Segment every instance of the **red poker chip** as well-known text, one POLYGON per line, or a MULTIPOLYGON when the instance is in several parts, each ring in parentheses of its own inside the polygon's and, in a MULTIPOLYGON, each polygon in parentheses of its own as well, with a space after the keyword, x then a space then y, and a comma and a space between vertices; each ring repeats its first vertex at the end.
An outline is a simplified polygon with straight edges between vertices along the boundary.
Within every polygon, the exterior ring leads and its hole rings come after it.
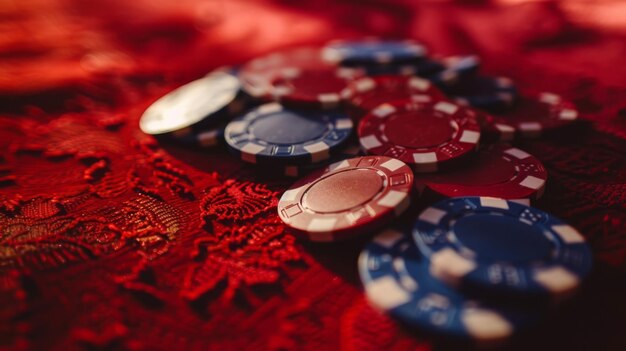
POLYGON ((312 107, 325 109, 338 107, 343 99, 341 93, 346 87, 350 81, 363 76, 365 71, 354 68, 329 66, 325 64, 314 67, 309 66, 300 67, 297 62, 291 62, 280 72, 274 78, 270 84, 270 95, 275 99, 286 105, 290 105, 300 107, 312 107))
POLYGON ((253 59, 242 66, 239 72, 239 78, 242 84, 243 90, 250 95, 257 98, 271 98, 272 81, 280 76, 289 76, 295 67, 299 69, 322 69, 336 67, 322 60, 321 49, 316 47, 298 47, 272 53, 253 59))
POLYGON ((485 132, 492 135, 495 135, 497 139, 504 141, 511 141, 517 136, 525 138, 532 138, 539 137, 545 131, 555 129, 570 124, 578 118, 578 111, 572 103, 563 100, 559 95, 544 92, 535 95, 527 96, 520 96, 513 108, 502 114, 489 116, 487 114, 481 123, 485 132))
POLYGON ((504 144, 497 144, 480 150, 475 156, 461 167, 450 171, 428 174, 421 174, 416 177, 415 182, 420 193, 427 189, 445 197, 465 197, 469 196, 494 197, 510 200, 519 199, 538 199, 543 193, 547 177, 547 172, 542 163, 535 157, 522 150, 504 144))
POLYGON ((371 231, 399 216, 409 206, 411 189, 413 185, 413 173, 407 165, 399 160, 383 156, 364 156, 337 162, 300 180, 283 194, 278 204, 278 213, 283 222, 297 233, 312 241, 326 242, 341 240, 371 231))
POLYGON ((384 103, 400 100, 409 99, 413 99, 417 101, 432 100, 440 100, 445 98, 444 94, 428 80, 415 76, 393 75, 386 76, 366 77, 352 81, 342 93, 345 99, 350 101, 351 104, 365 113, 384 103))
POLYGON ((381 155, 397 158, 413 167, 416 172, 433 172, 438 170, 440 164, 460 158, 476 149, 481 135, 475 112, 449 101, 439 100, 424 102, 418 102, 410 100, 403 100, 384 104, 375 108, 362 119, 359 125, 358 134, 361 146, 370 154, 381 155))

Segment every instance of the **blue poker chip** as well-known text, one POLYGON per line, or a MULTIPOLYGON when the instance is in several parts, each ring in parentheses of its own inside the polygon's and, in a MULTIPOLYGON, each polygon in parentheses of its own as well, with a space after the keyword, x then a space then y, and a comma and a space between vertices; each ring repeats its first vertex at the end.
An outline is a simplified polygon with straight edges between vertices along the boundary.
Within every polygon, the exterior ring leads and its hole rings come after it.
POLYGON ((545 212, 516 202, 486 197, 461 197, 440 201, 423 211, 414 224, 413 236, 422 253, 430 260, 432 275, 455 286, 504 295, 565 297, 575 291, 591 270, 592 254, 582 235, 572 227, 545 212))
POLYGON ((541 318, 545 311, 537 308, 523 310, 513 305, 502 305, 474 300, 432 276, 429 271, 428 261, 417 248, 410 235, 410 229, 394 229, 386 230, 374 238, 361 253, 358 263, 360 276, 368 301, 375 307, 388 313, 408 325, 433 332, 461 338, 470 338, 480 342, 487 342, 505 339, 518 330, 528 326, 541 318))
POLYGON ((438 59, 433 59, 434 62, 438 62, 440 69, 431 71, 420 75, 428 79, 445 91, 449 87, 453 86, 466 79, 475 75, 480 67, 480 61, 479 57, 472 55, 460 55, 458 56, 450 56, 438 59))
POLYGON ((413 40, 382 40, 366 39, 357 41, 347 41, 339 40, 328 43, 323 49, 322 56, 325 61, 333 63, 350 64, 386 64, 411 61, 419 59, 426 56, 427 50, 423 44, 413 40))
POLYGON ((468 79, 462 79, 454 84, 445 88, 444 91, 460 104, 488 110, 499 110, 510 107, 515 101, 517 97, 517 89, 513 81, 510 78, 502 77, 475 76, 468 79))
POLYGON ((352 132, 353 124, 349 116, 337 111, 317 111, 288 109, 278 103, 268 103, 255 108, 246 114, 230 122, 225 129, 225 140, 231 151, 240 156, 243 161, 251 163, 270 163, 281 164, 314 163, 329 159, 331 151, 341 146, 348 138, 352 132))
POLYGON ((429 76, 446 69, 444 62, 440 60, 428 58, 424 58, 415 62, 403 63, 379 64, 366 64, 358 65, 357 67, 365 71, 369 76, 384 75, 402 75, 409 76, 416 75, 424 77, 429 76))

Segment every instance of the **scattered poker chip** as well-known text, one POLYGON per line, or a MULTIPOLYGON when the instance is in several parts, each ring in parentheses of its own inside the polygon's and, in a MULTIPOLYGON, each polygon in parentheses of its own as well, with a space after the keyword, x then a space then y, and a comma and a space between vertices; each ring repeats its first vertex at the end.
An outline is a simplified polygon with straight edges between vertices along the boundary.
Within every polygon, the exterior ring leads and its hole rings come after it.
POLYGON ((499 142, 512 142, 514 135, 514 130, 510 131, 500 131, 496 128, 495 123, 494 116, 491 114, 481 110, 473 109, 476 115, 476 119, 480 127, 481 131, 481 144, 489 144, 499 142))
POLYGON ((455 101, 463 105, 490 110, 501 110, 510 107, 514 102, 517 96, 517 88, 511 79, 504 77, 475 76, 471 78, 461 80, 455 84, 446 88, 446 93, 452 96, 455 101))
POLYGON ((298 47, 283 50, 253 59, 242 66, 239 72, 239 77, 244 91, 253 97, 268 100, 272 99, 273 87, 273 82, 282 77, 287 78, 292 77, 303 70, 335 70, 336 66, 327 62, 322 59, 322 49, 315 47, 298 47))
POLYGON ((231 150, 238 155, 243 161, 251 163, 263 163, 286 164, 319 162, 329 158, 332 150, 341 147, 351 134, 353 124, 349 117, 340 112, 334 111, 309 111, 288 109, 278 103, 268 103, 255 108, 246 114, 233 120, 227 125, 224 133, 226 142, 231 150))
POLYGON ((387 64, 411 61, 419 59, 426 56, 427 52, 425 46, 414 40, 387 40, 365 39, 357 41, 350 41, 338 40, 330 42, 324 47, 322 55, 326 61, 334 64, 338 63, 345 64, 366 64, 370 63, 383 64, 387 64))
POLYGON ((327 160, 321 162, 299 165, 286 165, 281 167, 282 175, 286 177, 291 177, 293 178, 302 176, 311 172, 327 166, 333 163, 356 157, 361 154, 361 150, 359 146, 349 146, 342 150, 341 150, 334 154, 327 160))
POLYGON ((300 108, 319 108, 326 109, 337 108, 342 101, 342 97, 340 93, 344 90, 350 81, 363 76, 362 70, 344 67, 330 67, 326 65, 313 68, 302 68, 294 65, 289 69, 284 69, 271 80, 270 95, 275 99, 286 105, 293 106, 300 108))
POLYGON ((391 75, 396 75, 419 76, 429 80, 434 84, 441 88, 445 88, 474 75, 478 70, 480 66, 480 61, 478 57, 468 55, 466 56, 432 57, 423 58, 415 62, 407 63, 385 64, 376 64, 360 65, 356 66, 367 73, 368 76, 391 75))
POLYGON ((353 65, 353 67, 357 67, 366 72, 369 76, 386 75, 406 75, 413 76, 411 75, 427 76, 444 70, 446 67, 443 61, 436 59, 425 57, 413 62, 403 63, 381 64, 372 63, 368 64, 353 65))
POLYGON ((432 276, 429 271, 428 261, 417 248, 410 235, 410 230, 392 228, 384 231, 373 239, 362 252, 358 261, 359 273, 368 301, 376 308, 384 311, 408 325, 432 332, 460 338, 468 338, 484 343, 502 340, 539 319, 545 311, 536 308, 523 310, 512 305, 505 306, 471 299, 459 291, 432 276))
POLYGON ((519 149, 506 145, 496 144, 480 149, 474 157, 459 168, 436 173, 422 174, 416 177, 415 182, 421 194, 425 189, 446 197, 483 196, 496 197, 506 199, 535 199, 542 196, 547 178, 547 172, 542 163, 535 157, 519 149))
POLYGON ((412 76, 388 75, 389 76, 366 77, 352 81, 342 93, 343 97, 363 112, 367 112, 382 104, 387 102, 413 98, 418 101, 423 100, 431 101, 433 99, 440 100, 444 99, 444 95, 429 81, 420 77, 412 76))
POLYGON ((482 197, 463 197, 440 201, 422 212, 415 223, 413 231, 414 238, 421 251, 430 261, 431 273, 436 277, 454 286, 480 289, 484 291, 528 295, 561 297, 573 293, 590 270, 592 262, 591 252, 584 239, 574 228, 543 211, 514 202, 496 198, 482 197))
POLYGON ((409 205, 411 188, 413 184, 413 175, 411 169, 399 160, 382 156, 366 156, 341 161, 330 165, 324 169, 313 173, 297 182, 283 194, 278 204, 278 213, 283 222, 295 232, 304 236, 311 241, 325 242, 341 240, 373 230, 400 215, 409 205))
POLYGON ((244 107, 238 99, 241 88, 240 80, 233 74, 225 70, 217 70, 200 79, 191 82, 176 89, 157 100, 143 113, 139 124, 142 131, 152 135, 160 135, 173 132, 186 133, 199 126, 208 125, 221 121, 230 114, 239 113, 244 107))
POLYGON ((477 56, 469 55, 460 55, 441 58, 432 58, 433 62, 438 63, 438 65, 434 64, 431 65, 432 68, 438 68, 431 71, 424 71, 417 74, 430 80, 439 87, 443 89, 456 85, 457 83, 475 75, 480 66, 480 60, 477 56))
POLYGON ((403 100, 379 105, 364 117, 359 124, 358 133, 360 142, 365 151, 371 154, 388 156, 397 158, 410 165, 418 172, 432 172, 438 170, 439 164, 460 158, 476 149, 480 138, 480 129, 474 112, 449 101, 441 100, 419 102, 408 100, 403 100))
POLYGON ((498 139, 504 141, 508 141, 513 140, 516 135, 527 138, 532 138, 539 137, 544 131, 559 128, 574 122, 578 117, 578 111, 572 103, 565 101, 558 95, 544 92, 535 95, 525 96, 519 96, 512 108, 502 114, 491 116, 486 116, 483 126, 486 133, 493 135, 498 139))

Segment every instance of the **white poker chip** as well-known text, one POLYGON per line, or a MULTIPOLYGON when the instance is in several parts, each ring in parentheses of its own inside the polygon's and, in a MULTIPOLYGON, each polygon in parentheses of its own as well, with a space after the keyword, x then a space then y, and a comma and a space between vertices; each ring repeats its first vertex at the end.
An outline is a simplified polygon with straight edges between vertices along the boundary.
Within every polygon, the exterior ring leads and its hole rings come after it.
POLYGON ((157 100, 143 113, 139 123, 140 129, 147 134, 158 135, 174 132, 180 132, 192 127, 207 119, 213 118, 218 120, 223 116, 222 112, 228 112, 229 106, 235 102, 241 89, 241 84, 236 76, 223 70, 217 70, 204 77, 184 85, 176 89, 157 100))

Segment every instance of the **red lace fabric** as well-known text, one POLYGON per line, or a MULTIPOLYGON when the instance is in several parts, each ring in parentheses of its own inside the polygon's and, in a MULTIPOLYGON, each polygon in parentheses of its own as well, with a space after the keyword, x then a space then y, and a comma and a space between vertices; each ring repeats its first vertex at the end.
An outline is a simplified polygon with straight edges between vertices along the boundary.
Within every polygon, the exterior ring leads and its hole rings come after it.
POLYGON ((0 348, 23 350, 125 349, 140 350, 202 349, 421 350, 456 347, 405 328, 370 308, 363 297, 355 263, 365 240, 327 245, 314 245, 294 240, 274 213, 278 197, 291 182, 258 175, 221 149, 207 151, 162 144, 138 131, 138 120, 143 110, 160 95, 223 64, 237 64, 262 53, 288 45, 322 43, 331 38, 370 35, 420 38, 442 54, 473 53, 483 56, 485 72, 513 77, 524 90, 550 90, 576 102, 584 119, 570 128, 518 145, 543 160, 549 171, 549 183, 540 206, 575 225, 591 243, 596 257, 595 271, 579 296, 551 316, 543 326, 502 347, 514 349, 622 349, 626 346, 625 262, 626 236, 626 68, 623 64, 626 39, 618 2, 568 3, 504 1, 500 3, 475 1, 465 4, 446 2, 374 1, 216 1, 29 0, 1 2, 0 11, 0 348))

